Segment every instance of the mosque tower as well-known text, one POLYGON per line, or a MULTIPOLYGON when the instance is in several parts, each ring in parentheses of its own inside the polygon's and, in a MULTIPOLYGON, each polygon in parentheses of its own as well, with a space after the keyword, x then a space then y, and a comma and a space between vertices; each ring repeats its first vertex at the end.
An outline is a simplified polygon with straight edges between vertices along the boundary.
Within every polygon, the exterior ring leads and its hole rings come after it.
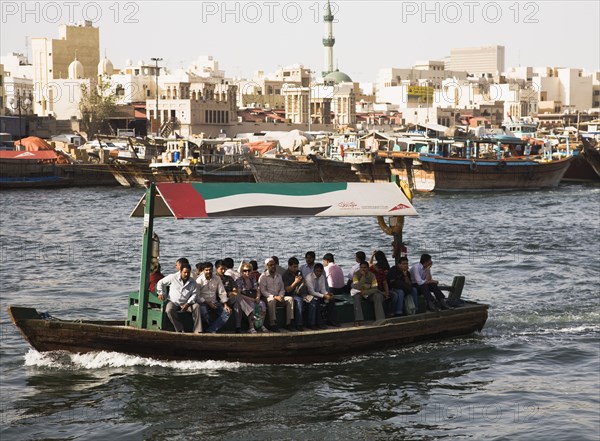
POLYGON ((333 71, 333 47, 335 43, 335 39, 333 36, 333 25, 334 17, 331 11, 330 2, 328 0, 327 4, 326 13, 324 17, 324 21, 326 25, 326 37, 322 39, 325 50, 325 69, 322 73, 323 78, 324 77, 333 71))

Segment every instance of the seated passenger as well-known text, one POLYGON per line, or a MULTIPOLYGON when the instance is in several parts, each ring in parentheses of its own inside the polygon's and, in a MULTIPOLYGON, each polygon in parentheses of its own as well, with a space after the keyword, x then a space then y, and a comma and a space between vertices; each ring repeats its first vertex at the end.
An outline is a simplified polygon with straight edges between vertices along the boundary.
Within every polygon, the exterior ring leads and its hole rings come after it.
POLYGON ((258 270, 258 262, 255 260, 250 260, 249 264, 251 265, 252 269, 250 275, 250 277, 256 281, 258 283, 259 278, 261 274, 258 270))
POLYGON ((314 251, 307 251, 305 254, 305 263, 301 265, 300 265, 299 269, 302 274, 302 275, 305 279, 309 274, 313 272, 315 264, 316 255, 314 251))
POLYGON ((231 277, 236 281, 240 277, 240 273, 234 269, 234 262, 232 258, 226 257, 228 258, 223 259, 223 261, 227 269, 225 273, 227 275, 231 277))
MULTIPOLYGON (((282 278, 284 284, 285 296, 290 296, 293 300, 294 306, 295 327, 293 324, 287 328, 292 331, 303 331, 303 305, 305 297, 308 295, 308 291, 304 282, 304 278, 299 270, 299 260, 295 257, 288 258, 288 269, 282 278)), ((317 300, 312 296, 309 303, 312 303, 312 308, 316 309, 317 300)))
POLYGON ((343 294, 345 293, 346 285, 344 280, 344 276, 342 268, 335 264, 334 257, 332 253, 326 253, 323 257, 323 264, 327 281, 328 286, 331 292, 335 295, 343 294))
POLYGON ((405 257, 400 257, 398 264, 391 268, 387 275, 388 285, 391 293, 395 294, 394 297, 393 314, 397 316, 404 314, 405 310, 407 315, 413 315, 418 307, 417 293, 417 289, 413 287, 408 264, 408 259, 405 257), (413 304, 411 308, 407 306, 405 309, 405 300, 410 294, 413 304))
POLYGON ((273 258, 267 258, 265 262, 266 268, 265 272, 259 277, 259 289, 261 296, 265 298, 267 303, 270 323, 270 330, 274 332, 280 332, 276 320, 276 304, 283 304, 286 309, 286 326, 289 327, 293 318, 293 301, 291 297, 286 297, 285 294, 284 284, 281 276, 276 271, 276 264, 273 258))
POLYGON ((227 274, 228 267, 225 260, 216 260, 215 266, 217 275, 220 277, 228 297, 227 305, 228 304, 234 312, 236 333, 241 333, 241 321, 242 315, 240 312, 239 299, 237 285, 233 277, 227 274))
POLYGON ((334 296, 329 291, 324 274, 324 266, 320 263, 314 264, 314 271, 307 276, 305 280, 308 291, 308 295, 305 297, 305 301, 308 301, 308 325, 310 329, 319 328, 324 328, 319 311, 320 305, 326 304, 326 324, 336 327, 341 326, 337 323, 334 296), (315 297, 318 303, 313 306, 313 299, 310 299, 311 295, 315 297))
POLYGON ((375 315, 375 320, 382 320, 386 317, 383 308, 383 293, 377 289, 377 281, 373 273, 369 270, 369 266, 368 262, 360 262, 359 271, 354 274, 352 286, 350 293, 353 297, 354 303, 355 326, 359 326, 364 319, 361 303, 362 299, 366 299, 374 303, 375 315))
POLYGON ((161 272, 161 267, 157 259, 153 258, 151 262, 150 268, 149 287, 149 292, 156 292, 156 286, 158 281, 165 277, 161 272))
POLYGON ((207 325, 206 333, 216 333, 228 320, 231 313, 231 308, 227 305, 228 297, 220 277, 213 277, 213 265, 209 262, 205 262, 202 266, 202 274, 197 278, 198 290, 197 301, 200 306, 200 311, 203 322, 207 325))
POLYGON ((350 291, 354 274, 358 271, 360 264, 360 262, 365 261, 366 261, 366 254, 362 251, 357 251, 355 254, 355 262, 349 271, 348 274, 347 278, 346 291, 350 291))
POLYGON ((255 328, 255 310, 257 306, 260 311, 260 322, 263 323, 266 315, 266 306, 264 302, 260 300, 260 293, 258 289, 258 282, 251 277, 252 267, 248 262, 241 267, 241 276, 236 282, 240 296, 239 309, 247 318, 249 326, 249 333, 256 333, 258 328, 263 332, 267 332, 267 329, 262 325, 255 328))
POLYGON ((428 310, 432 311, 436 311, 439 309, 449 309, 448 305, 446 304, 444 295, 438 286, 438 281, 432 279, 430 269, 433 263, 432 258, 429 254, 421 254, 420 262, 412 266, 410 270, 413 282, 416 287, 419 294, 423 295, 426 301, 428 310), (432 291, 435 296, 435 300, 432 294, 432 291))
POLYGON ((194 321, 194 326, 193 333, 202 333, 202 325, 199 306, 196 304, 197 290, 197 284, 190 276, 191 268, 189 264, 181 263, 179 272, 168 275, 157 282, 157 296, 161 301, 165 301, 165 288, 169 286, 168 302, 165 309, 168 317, 174 327, 176 332, 184 332, 184 326, 178 316, 179 311, 184 312, 190 310, 194 321))
POLYGON ((387 316, 393 316, 393 309, 396 299, 396 293, 390 293, 389 287, 387 281, 387 274, 390 268, 390 266, 383 251, 378 250, 373 252, 370 261, 370 271, 375 275, 379 291, 381 291, 384 297, 384 310, 387 316))

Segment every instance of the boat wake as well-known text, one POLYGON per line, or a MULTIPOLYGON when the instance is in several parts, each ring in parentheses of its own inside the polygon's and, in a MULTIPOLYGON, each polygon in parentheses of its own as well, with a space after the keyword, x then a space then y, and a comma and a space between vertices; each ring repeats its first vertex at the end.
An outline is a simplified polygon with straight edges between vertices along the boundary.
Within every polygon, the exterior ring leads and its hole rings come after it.
POLYGON ((62 351, 39 352, 31 348, 25 356, 25 366, 66 370, 74 370, 83 369, 92 370, 108 368, 141 367, 160 367, 185 371, 203 371, 207 373, 229 370, 237 370, 246 365, 246 363, 218 361, 166 361, 147 358, 115 352, 102 351, 83 354, 74 354, 62 351))

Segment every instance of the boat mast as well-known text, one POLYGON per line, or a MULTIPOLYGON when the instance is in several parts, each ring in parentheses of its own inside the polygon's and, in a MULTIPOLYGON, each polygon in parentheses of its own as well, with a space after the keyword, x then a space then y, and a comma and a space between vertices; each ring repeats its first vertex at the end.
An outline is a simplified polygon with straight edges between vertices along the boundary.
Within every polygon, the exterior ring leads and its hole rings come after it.
POLYGON ((144 329, 147 328, 147 308, 149 297, 149 273, 152 256, 152 242, 153 232, 154 210, 156 190, 155 184, 146 180, 146 193, 144 209, 144 227, 140 276, 140 281, 138 293, 137 320, 131 322, 130 324, 144 329))

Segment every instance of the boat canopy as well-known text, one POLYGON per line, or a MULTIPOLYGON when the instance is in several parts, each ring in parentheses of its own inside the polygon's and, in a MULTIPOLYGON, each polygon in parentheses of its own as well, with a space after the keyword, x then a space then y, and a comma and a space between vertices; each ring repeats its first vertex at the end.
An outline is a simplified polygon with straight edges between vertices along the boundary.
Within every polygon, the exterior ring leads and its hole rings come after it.
MULTIPOLYGON (((179 219, 227 217, 288 217, 311 216, 333 217, 378 216, 402 216, 417 215, 416 211, 398 185, 394 183, 157 183, 154 213, 154 217, 173 217, 179 219)), ((145 197, 141 198, 130 217, 144 217, 145 197)))

